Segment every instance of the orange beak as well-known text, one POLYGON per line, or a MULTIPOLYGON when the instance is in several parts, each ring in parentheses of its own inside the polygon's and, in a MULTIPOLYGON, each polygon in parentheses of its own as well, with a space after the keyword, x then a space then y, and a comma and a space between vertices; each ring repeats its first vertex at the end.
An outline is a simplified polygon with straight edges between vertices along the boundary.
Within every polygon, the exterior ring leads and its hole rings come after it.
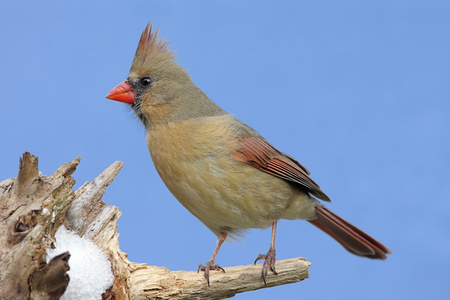
POLYGON ((106 98, 117 101, 127 103, 134 103, 136 95, 133 88, 132 87, 128 82, 124 81, 111 90, 107 95, 106 98))

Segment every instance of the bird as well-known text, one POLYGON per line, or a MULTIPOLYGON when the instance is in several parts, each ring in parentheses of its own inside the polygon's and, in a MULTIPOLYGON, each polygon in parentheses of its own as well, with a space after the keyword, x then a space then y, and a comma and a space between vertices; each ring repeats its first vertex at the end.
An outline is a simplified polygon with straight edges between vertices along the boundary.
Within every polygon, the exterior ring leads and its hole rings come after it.
POLYGON ((262 259, 262 278, 266 287, 269 268, 276 276, 276 252, 275 243, 277 223, 280 219, 295 220, 305 220, 327 233, 351 253, 367 258, 384 260, 391 252, 387 247, 325 207, 321 201, 330 203, 330 199, 310 176, 310 172, 293 157, 278 150, 255 130, 214 103, 192 80, 186 69, 176 63, 175 55, 167 41, 159 38, 159 28, 155 31, 150 20, 142 34, 127 78, 108 93, 106 98, 126 103, 145 127, 147 144, 154 166, 167 188, 182 205, 218 237, 217 245, 207 263, 199 265, 197 272, 203 271, 208 285, 210 285, 210 270, 226 271, 214 261, 225 239, 238 238, 245 229, 272 227, 271 243, 267 253, 258 255, 254 263, 262 259))

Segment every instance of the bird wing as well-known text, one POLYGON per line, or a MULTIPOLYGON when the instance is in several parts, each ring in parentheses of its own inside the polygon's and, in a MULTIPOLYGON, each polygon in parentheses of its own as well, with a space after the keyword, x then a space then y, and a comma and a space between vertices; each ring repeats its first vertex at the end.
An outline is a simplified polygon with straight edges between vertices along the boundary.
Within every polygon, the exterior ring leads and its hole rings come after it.
POLYGON ((306 188, 309 193, 322 200, 330 202, 330 200, 326 194, 321 190, 319 185, 314 182, 309 176, 309 171, 296 160, 290 156, 279 151, 262 138, 249 136, 251 137, 239 137, 239 149, 231 155, 232 157, 238 160, 248 164, 260 170, 288 181, 300 184, 302 187, 306 188))

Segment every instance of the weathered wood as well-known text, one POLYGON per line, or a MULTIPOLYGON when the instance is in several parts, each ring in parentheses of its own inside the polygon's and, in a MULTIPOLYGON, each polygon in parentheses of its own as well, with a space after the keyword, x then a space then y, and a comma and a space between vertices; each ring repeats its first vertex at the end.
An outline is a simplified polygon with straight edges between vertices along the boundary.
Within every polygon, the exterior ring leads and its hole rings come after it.
MULTIPOLYGON (((8 179, 0 183, 0 261, 0 299, 57 299, 65 290, 69 279, 66 272, 70 266, 70 253, 63 253, 46 263, 46 249, 51 246, 57 229, 63 224, 66 228, 90 239, 106 252, 111 262, 114 275, 114 284, 103 295, 103 299, 220 299, 232 297, 237 293, 266 288, 261 277, 261 264, 225 268, 225 272, 210 272, 211 287, 207 286, 203 272, 187 271, 171 271, 166 268, 131 262, 127 259, 127 255, 120 250, 117 229, 117 221, 121 214, 117 207, 105 204, 101 199, 108 185, 112 182, 122 166, 122 162, 116 161, 91 182, 87 182, 75 192, 71 189, 76 181, 70 176, 75 170, 81 158, 64 164, 47 178, 38 172, 38 159, 29 153, 25 153, 20 161, 19 173, 16 179, 8 179)), ((308 277, 309 262, 302 257, 277 261, 277 276, 269 274, 266 287, 298 282, 308 277)))
POLYGON ((42 268, 37 269, 31 276, 30 281, 31 299, 47 299, 58 300, 64 294, 69 282, 69 277, 66 272, 70 269, 68 263, 70 256, 69 252, 65 252, 52 258, 48 263, 43 265, 42 268))
POLYGON ((61 166, 49 179, 38 172, 38 159, 26 151, 20 160, 19 173, 15 179, 8 179, 0 183, 0 299, 28 299, 33 291, 30 286, 41 286, 32 282, 33 274, 46 265, 46 250, 53 241, 55 232, 64 221, 64 216, 70 207, 75 195, 72 189, 75 181, 70 175, 69 168, 74 170, 80 159, 76 159, 72 162, 61 166))
MULTIPOLYGON (((143 265, 131 272, 130 281, 132 299, 221 299, 233 297, 235 294, 265 288, 262 278, 262 264, 252 265, 228 267, 224 268, 226 272, 216 271, 210 273, 210 288, 206 283, 203 272, 198 273, 194 271, 170 271, 166 268, 152 267, 143 265)), ((267 280, 268 287, 298 282, 308 278, 308 269, 310 262, 303 258, 294 258, 277 261, 277 269, 278 275, 268 275, 267 280)))

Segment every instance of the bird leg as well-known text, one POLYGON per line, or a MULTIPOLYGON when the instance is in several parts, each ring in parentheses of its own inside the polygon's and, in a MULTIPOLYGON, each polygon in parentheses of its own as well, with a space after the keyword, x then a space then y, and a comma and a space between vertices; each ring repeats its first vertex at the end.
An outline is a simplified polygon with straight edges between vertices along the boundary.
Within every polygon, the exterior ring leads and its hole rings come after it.
POLYGON ((211 257, 204 267, 203 264, 199 264, 198 271, 198 272, 201 270, 205 272, 205 277, 209 286, 210 286, 209 277, 209 270, 222 270, 224 273, 225 271, 223 268, 216 264, 214 264, 215 259, 219 251, 221 246, 225 240, 227 236, 227 234, 225 233, 221 233, 219 239, 218 243, 211 257))
POLYGON ((269 265, 271 270, 276 276, 277 274, 275 267, 276 256, 275 243, 276 231, 277 225, 277 221, 272 222, 272 228, 271 245, 267 254, 266 255, 260 254, 259 254, 254 263, 255 265, 258 260, 262 260, 263 259, 265 260, 263 266, 262 275, 264 283, 267 287, 266 278, 268 271, 269 265))

